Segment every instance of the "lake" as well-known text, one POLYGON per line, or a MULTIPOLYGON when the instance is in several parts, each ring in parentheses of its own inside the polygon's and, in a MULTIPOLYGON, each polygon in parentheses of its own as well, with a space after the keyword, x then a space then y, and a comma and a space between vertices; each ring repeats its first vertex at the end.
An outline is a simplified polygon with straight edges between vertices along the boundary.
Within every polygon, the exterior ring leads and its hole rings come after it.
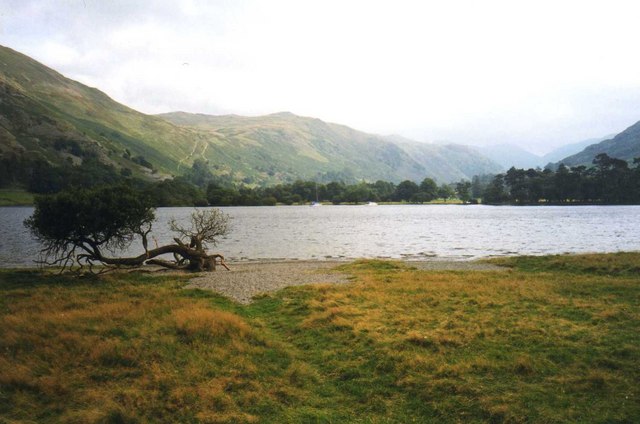
MULTIPOLYGON (((305 259, 402 258, 409 260, 469 260, 493 256, 625 251, 640 250, 640 206, 543 206, 523 207, 472 205, 383 205, 379 206, 328 206, 230 207, 221 209, 231 216, 232 232, 210 251, 222 253, 229 260, 305 259)), ((15 267, 32 266, 40 248, 22 225, 22 221, 32 213, 33 207, 1 207, 0 212, 0 267, 15 267)), ((193 208, 159 208, 153 234, 160 244, 171 242, 173 235, 167 229, 167 221, 173 216, 180 220, 187 220, 193 208)), ((139 246, 132 246, 131 253, 140 253, 139 246)))

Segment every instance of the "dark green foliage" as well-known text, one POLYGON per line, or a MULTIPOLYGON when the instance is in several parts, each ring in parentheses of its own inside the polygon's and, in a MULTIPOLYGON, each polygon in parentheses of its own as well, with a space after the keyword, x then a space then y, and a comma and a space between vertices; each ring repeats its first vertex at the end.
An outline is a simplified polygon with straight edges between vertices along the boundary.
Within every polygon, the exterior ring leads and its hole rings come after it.
POLYGON ((349 186, 345 192, 344 197, 344 201, 351 203, 360 203, 370 201, 375 201, 379 200, 378 196, 375 193, 366 183, 361 183, 353 186, 349 186))
POLYGON ((393 195, 393 200, 397 201, 408 200, 413 198, 419 191, 419 187, 414 181, 406 180, 399 183, 393 195))
POLYGON ((632 204, 640 202, 640 168, 636 160, 631 168, 626 161, 610 157, 605 154, 599 154, 593 161, 594 166, 590 168, 579 166, 568 168, 562 164, 558 167, 556 171, 535 169, 524 170, 512 167, 504 174, 496 175, 484 190, 483 201, 489 203, 536 204, 541 202, 559 204, 569 203, 618 204, 632 204))
POLYGON ((369 201, 426 203, 438 198, 447 200, 455 195, 464 203, 473 202, 480 196, 487 204, 566 204, 631 204, 640 202, 640 169, 637 160, 631 167, 624 161, 602 154, 597 157, 592 168, 581 166, 570 168, 560 165, 555 172, 549 169, 509 169, 505 174, 476 176, 470 182, 463 180, 454 185, 438 185, 430 178, 425 178, 419 185, 408 179, 397 185, 379 180, 374 183, 361 182, 349 185, 341 182, 320 183, 298 180, 291 183, 265 187, 252 187, 232 184, 230 179, 213 175, 206 161, 197 160, 184 176, 157 182, 149 182, 134 178, 129 168, 116 169, 91 158, 84 159, 81 165, 54 166, 42 158, 27 159, 10 155, 0 159, 0 188, 26 186, 30 192, 43 194, 54 193, 71 188, 91 188, 106 184, 129 184, 148 194, 155 206, 250 206, 306 203, 314 201, 360 203, 369 201))
POLYGON ((424 195, 428 200, 425 201, 430 201, 434 199, 438 196, 438 188, 437 184, 433 179, 429 178, 425 178, 421 183, 419 187, 419 191, 424 194, 424 195))
POLYGON ((229 206, 234 204, 234 200, 235 192, 233 189, 223 187, 213 182, 208 185, 206 194, 207 200, 210 205, 219 206, 229 206))
POLYGON ((484 196, 484 192, 494 178, 495 175, 485 174, 483 175, 476 175, 472 178, 471 185, 471 195, 472 199, 478 199, 484 196))
POLYGON ((444 184, 438 188, 437 195, 437 197, 440 198, 444 199, 445 201, 451 198, 455 195, 455 191, 454 190, 450 185, 444 184))
POLYGON ((0 158, 0 187, 26 187, 30 192, 40 194, 48 194, 55 193, 68 188, 90 188, 98 185, 119 183, 124 181, 123 175, 115 170, 112 166, 106 165, 94 158, 87 158, 78 166, 71 165, 55 166, 38 156, 32 158, 16 155, 7 155, 0 158))
POLYGON ((132 161, 133 162, 137 164, 147 168, 153 170, 154 168, 152 164, 142 156, 136 156, 131 159, 132 161))
POLYGON ((54 142, 54 150, 60 151, 67 152, 75 156, 80 157, 84 156, 85 152, 80 145, 77 140, 72 140, 61 138, 54 142))
POLYGON ((45 253, 55 260, 68 259, 78 245, 88 245, 92 249, 106 248, 110 250, 127 248, 136 234, 141 234, 148 229, 155 218, 150 198, 125 185, 120 186, 105 186, 95 189, 78 189, 65 191, 52 195, 36 196, 34 214, 23 223, 45 247, 45 253))
POLYGON ((201 189, 195 186, 182 177, 175 178, 152 184, 146 186, 145 192, 150 198, 155 206, 163 207, 176 206, 207 206, 208 204, 205 194, 201 189))
POLYGON ((458 197, 463 203, 468 203, 471 199, 471 189, 472 183, 468 181, 461 181, 456 184, 455 192, 458 197))
POLYGON ((504 185, 504 175, 500 174, 496 175, 484 192, 483 202, 488 203, 500 203, 506 201, 507 195, 504 185))
POLYGON ((209 169, 208 161, 201 159, 197 159, 193 162, 192 166, 184 175, 185 180, 201 188, 206 188, 209 183, 215 179, 209 169))

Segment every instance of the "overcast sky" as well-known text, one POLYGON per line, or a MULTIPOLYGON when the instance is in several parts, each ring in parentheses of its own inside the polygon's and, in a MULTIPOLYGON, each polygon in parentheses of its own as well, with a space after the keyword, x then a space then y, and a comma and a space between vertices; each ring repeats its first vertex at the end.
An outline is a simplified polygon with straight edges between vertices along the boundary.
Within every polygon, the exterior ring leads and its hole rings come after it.
POLYGON ((148 114, 179 110, 202 113, 256 115, 285 111, 348 125, 360 130, 383 134, 399 134, 422 141, 446 141, 473 145, 511 143, 542 154, 560 145, 619 132, 640 119, 640 24, 640 1, 505 0, 451 1, 379 1, 321 0, 317 1, 79 0, 0 0, 0 43, 31 56, 71 78, 96 87, 118 101, 148 114))

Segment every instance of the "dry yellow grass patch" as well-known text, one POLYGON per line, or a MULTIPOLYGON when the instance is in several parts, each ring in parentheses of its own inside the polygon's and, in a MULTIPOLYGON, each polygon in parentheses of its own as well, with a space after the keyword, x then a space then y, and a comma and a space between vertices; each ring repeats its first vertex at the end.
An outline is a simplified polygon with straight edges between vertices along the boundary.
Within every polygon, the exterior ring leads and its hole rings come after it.
POLYGON ((246 337, 251 331, 249 325, 239 316, 225 311, 213 310, 203 306, 191 307, 177 309, 172 312, 176 327, 180 335, 190 339, 209 340, 219 338, 229 338, 240 339, 246 337))
MULTIPOLYGON (((18 420, 43 414, 50 408, 62 410, 57 416, 67 422, 120 422, 142 417, 155 421, 152 417, 173 416, 189 421, 197 418, 205 422, 256 422, 256 417, 242 410, 258 401, 273 402, 277 398, 272 393, 276 380, 260 382, 259 374, 269 371, 264 367, 272 361, 262 359, 272 347, 240 315, 210 307, 207 301, 176 296, 176 291, 164 286, 120 284, 108 277, 93 283, 69 288, 62 285, 45 285, 29 289, 17 289, 6 292, 0 319, 0 393, 11 393, 12 414, 18 420)), ((44 415, 35 421, 48 421, 44 415)))

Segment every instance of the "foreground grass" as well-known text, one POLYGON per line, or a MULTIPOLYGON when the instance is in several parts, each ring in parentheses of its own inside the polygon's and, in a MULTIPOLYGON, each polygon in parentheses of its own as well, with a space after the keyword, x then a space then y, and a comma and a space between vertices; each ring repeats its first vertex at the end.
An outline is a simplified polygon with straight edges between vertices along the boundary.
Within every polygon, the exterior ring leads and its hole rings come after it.
POLYGON ((421 272, 396 262, 362 261, 343 267, 355 276, 352 284, 290 288, 242 307, 212 293, 182 289, 184 279, 135 274, 80 280, 28 271, 0 272, 0 422, 270 422, 640 422, 640 279, 637 272, 640 253, 501 259, 501 263, 513 268, 506 272, 421 272))

